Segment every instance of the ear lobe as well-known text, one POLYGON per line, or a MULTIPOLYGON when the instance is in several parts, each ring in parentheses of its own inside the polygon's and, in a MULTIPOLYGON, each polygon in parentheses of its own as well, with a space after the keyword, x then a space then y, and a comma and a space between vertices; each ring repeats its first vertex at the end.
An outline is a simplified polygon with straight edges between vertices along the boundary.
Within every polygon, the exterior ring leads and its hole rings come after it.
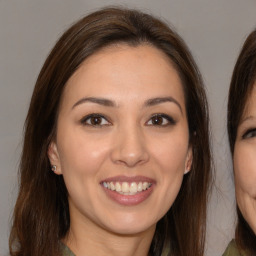
POLYGON ((189 146, 188 152, 187 153, 185 165, 185 169, 184 174, 187 174, 191 169, 192 164, 193 160, 193 153, 192 146, 189 146))
POLYGON ((52 167, 51 169, 55 174, 60 175, 62 174, 60 162, 59 155, 56 143, 55 142, 51 142, 48 148, 47 154, 52 167))

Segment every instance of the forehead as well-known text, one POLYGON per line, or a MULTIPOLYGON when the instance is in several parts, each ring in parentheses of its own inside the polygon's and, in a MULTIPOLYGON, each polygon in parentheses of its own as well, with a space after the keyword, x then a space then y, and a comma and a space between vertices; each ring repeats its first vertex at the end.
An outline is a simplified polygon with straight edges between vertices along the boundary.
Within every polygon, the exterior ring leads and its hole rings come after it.
POLYGON ((136 98, 136 94, 139 97, 165 96, 164 94, 175 94, 183 104, 184 99, 182 83, 178 73, 175 68, 170 59, 164 52, 148 44, 133 46, 122 44, 118 45, 114 45, 104 48, 87 58, 67 82, 63 95, 64 99, 71 96, 75 100, 82 96, 94 96, 94 94, 106 97, 111 97, 117 93, 121 93, 124 97, 132 96, 136 98))

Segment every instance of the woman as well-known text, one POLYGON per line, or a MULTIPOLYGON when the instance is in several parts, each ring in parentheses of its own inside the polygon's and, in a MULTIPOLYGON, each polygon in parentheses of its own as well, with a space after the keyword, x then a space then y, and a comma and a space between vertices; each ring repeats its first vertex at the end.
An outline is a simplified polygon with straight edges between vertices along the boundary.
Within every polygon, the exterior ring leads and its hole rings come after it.
POLYGON ((256 31, 253 31, 246 40, 241 51, 234 69, 230 87, 228 105, 228 130, 230 147, 233 159, 236 193, 238 221, 236 229, 235 241, 230 243, 224 255, 256 255, 256 167, 256 162, 255 158, 256 148, 256 88, 256 31))
POLYGON ((181 38, 165 24, 152 16, 134 10, 113 8, 107 8, 91 14, 79 21, 66 31, 56 44, 43 66, 35 86, 26 122, 23 152, 20 167, 20 189, 15 209, 13 225, 10 238, 10 255, 121 255, 187 255, 202 256, 204 251, 206 207, 210 176, 210 156, 208 130, 208 115, 206 98, 200 74, 193 59, 181 38))

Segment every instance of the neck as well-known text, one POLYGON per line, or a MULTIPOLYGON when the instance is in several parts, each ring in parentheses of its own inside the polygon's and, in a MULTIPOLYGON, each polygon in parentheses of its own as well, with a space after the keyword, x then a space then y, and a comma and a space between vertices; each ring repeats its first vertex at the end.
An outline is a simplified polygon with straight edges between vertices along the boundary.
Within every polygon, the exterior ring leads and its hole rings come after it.
POLYGON ((73 222, 71 218, 70 229, 66 237, 63 242, 71 249, 76 256, 81 256, 96 255, 107 256, 111 255, 116 256, 148 256, 150 247, 153 237, 155 230, 155 225, 151 227, 147 230, 139 233, 126 235, 121 234, 117 234, 109 231, 92 223, 77 223, 77 221, 73 222))

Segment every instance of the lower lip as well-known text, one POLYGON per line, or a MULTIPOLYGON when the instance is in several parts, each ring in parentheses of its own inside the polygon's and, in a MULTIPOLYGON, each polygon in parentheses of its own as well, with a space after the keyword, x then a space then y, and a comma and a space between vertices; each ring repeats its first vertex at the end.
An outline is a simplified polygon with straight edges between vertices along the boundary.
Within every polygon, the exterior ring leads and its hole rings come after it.
POLYGON ((102 186, 108 197, 119 204, 126 206, 132 206, 137 205, 141 203, 147 199, 151 194, 153 190, 154 185, 152 183, 151 187, 146 190, 145 190, 134 195, 126 195, 120 194, 115 191, 113 191, 102 186))

